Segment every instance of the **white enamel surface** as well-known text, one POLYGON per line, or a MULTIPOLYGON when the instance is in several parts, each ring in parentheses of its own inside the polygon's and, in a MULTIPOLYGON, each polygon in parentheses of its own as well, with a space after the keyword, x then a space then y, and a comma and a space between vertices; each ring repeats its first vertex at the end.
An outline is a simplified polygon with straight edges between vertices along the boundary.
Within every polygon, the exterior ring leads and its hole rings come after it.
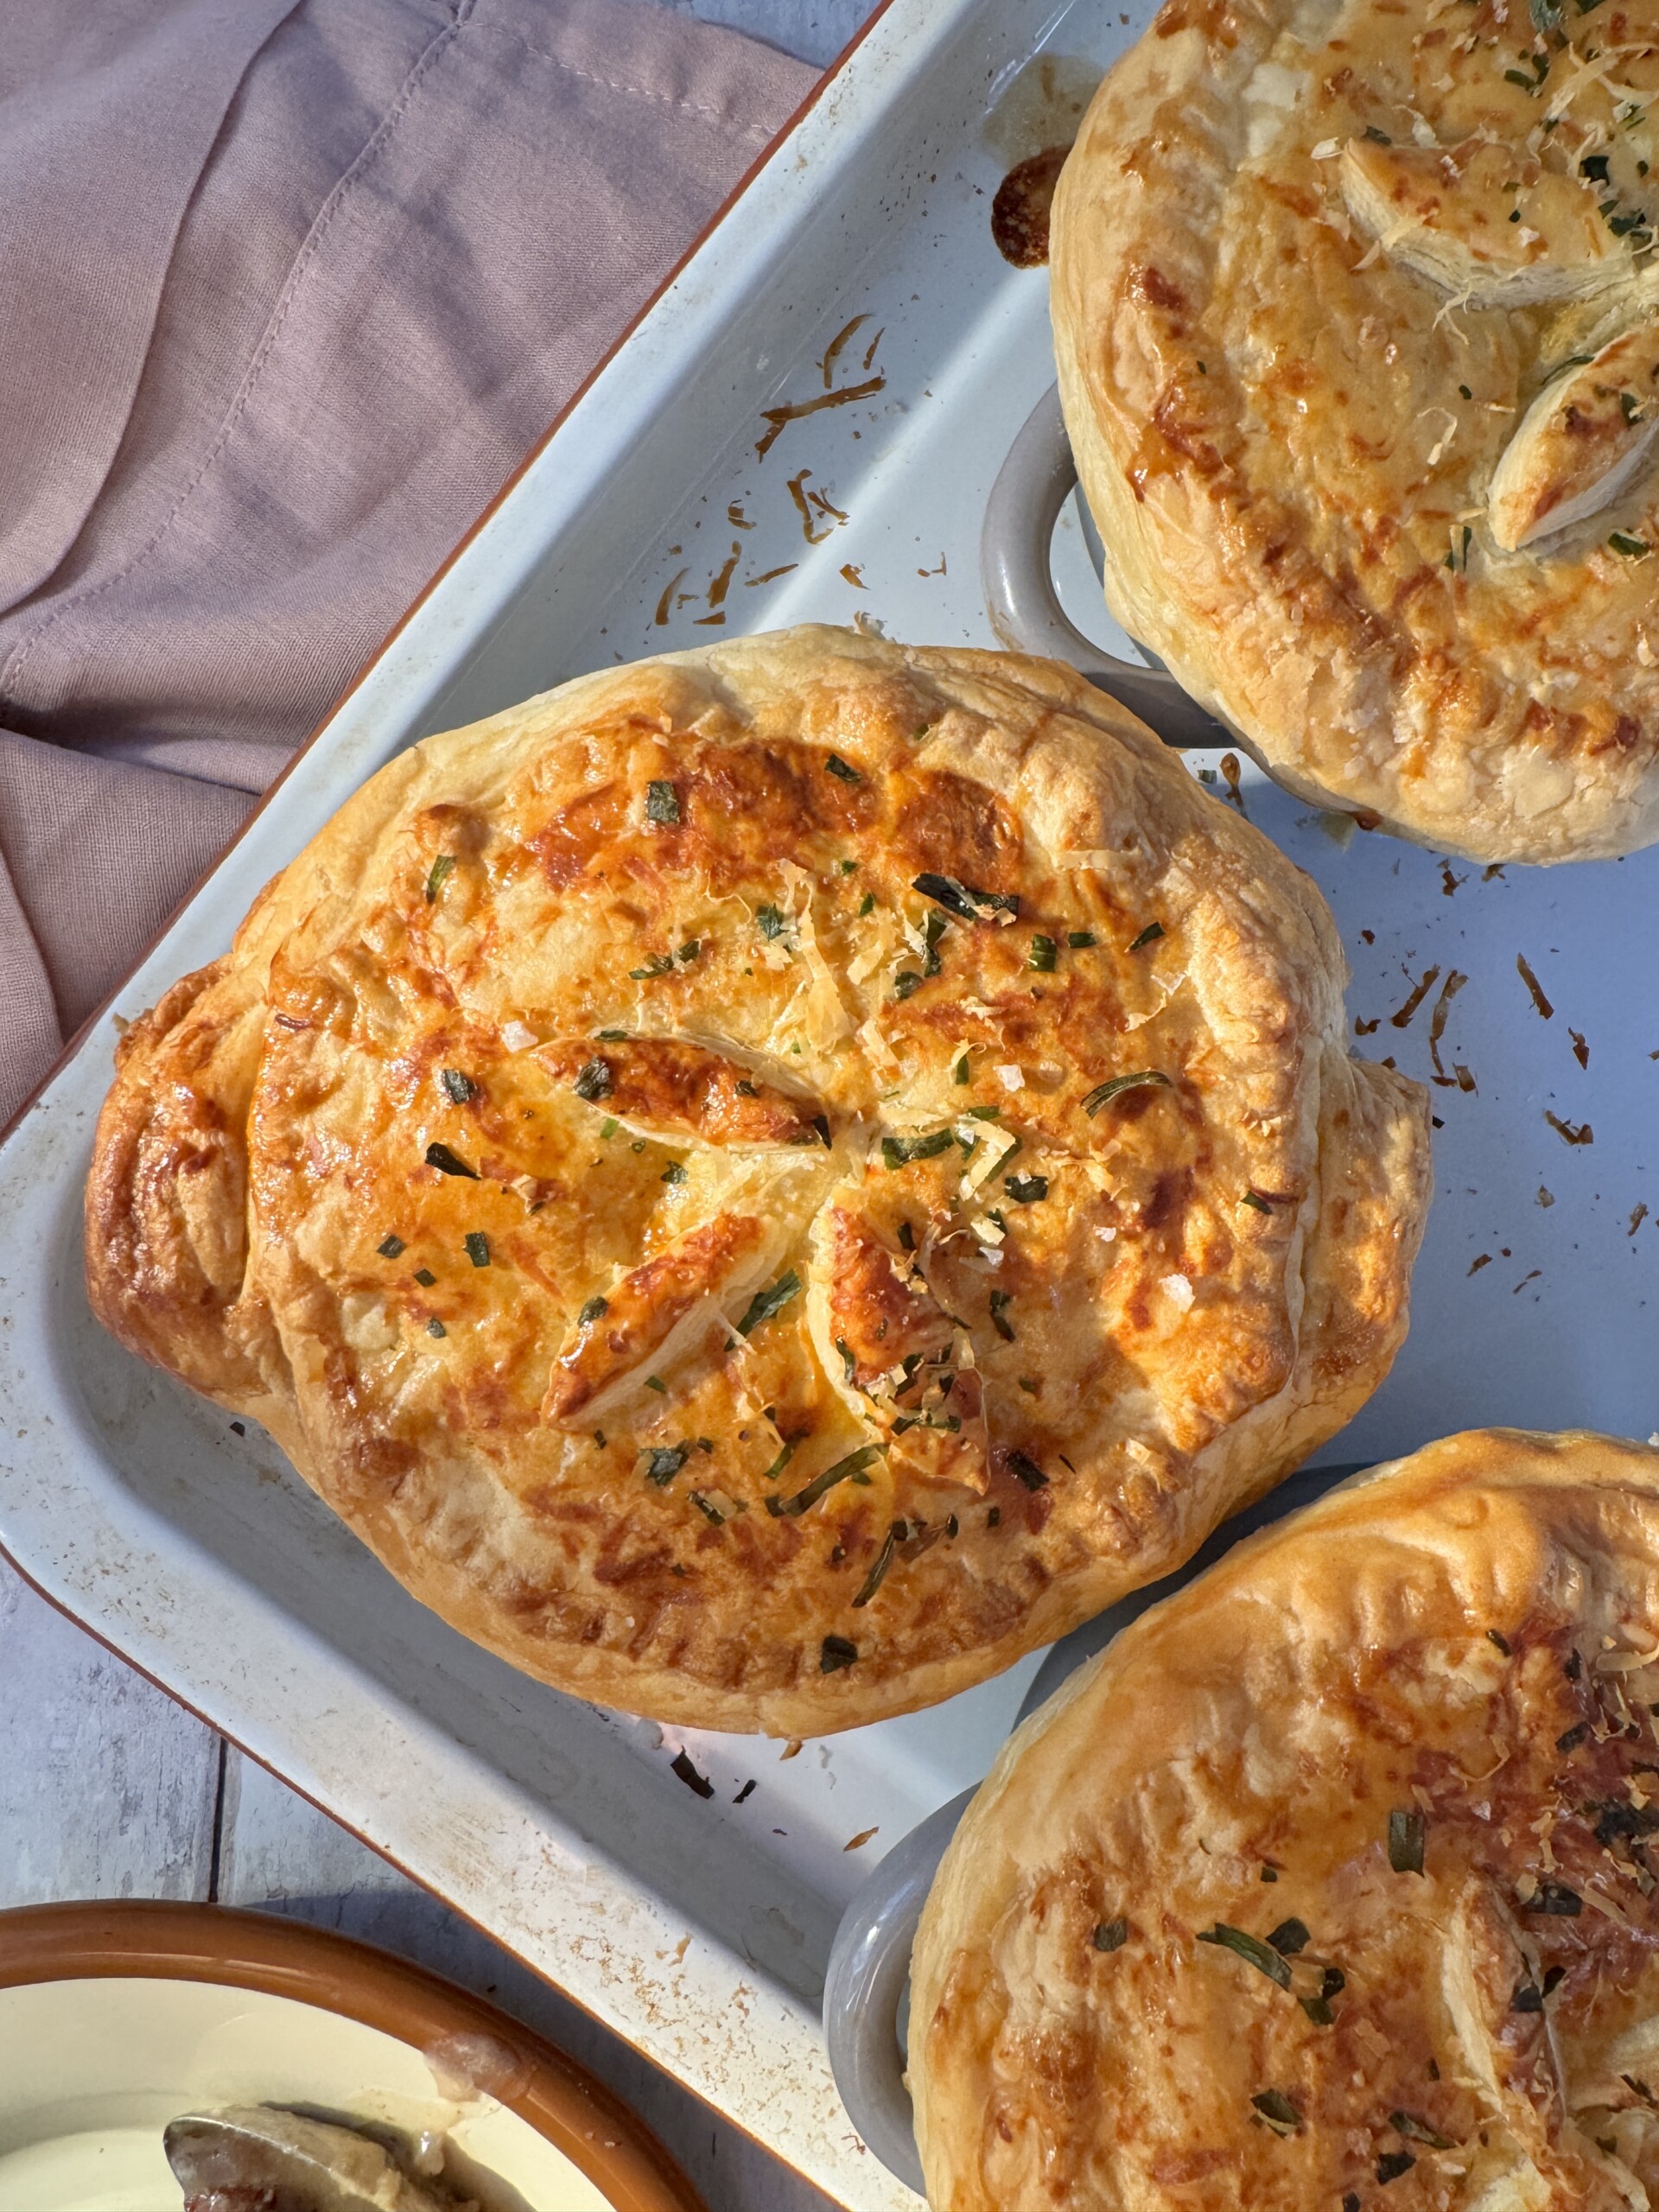
POLYGON ((287 1998, 194 1981, 124 1977, 57 1981, 0 1990, 0 2212, 178 2212, 181 2196, 160 2145, 164 2124, 188 2111, 259 2102, 308 2104, 419 2134, 441 2133, 486 2173, 505 2183, 537 2212, 607 2212, 608 2200, 559 2151, 514 2113, 485 2097, 455 2102, 453 2086, 418 2049, 361 2024, 287 1998))
MULTIPOLYGON (((923 1815, 982 1774, 1013 1718, 1033 1663, 938 1710, 804 1747, 658 1728, 587 1709, 512 1674, 421 1612, 296 1481, 271 1446, 114 1350, 86 1315, 77 1256, 77 1194, 114 1037, 107 1020, 0 1155, 0 1540, 49 1594, 857 2212, 914 2205, 853 2138, 830 2086, 815 2012, 838 1910, 867 1867, 923 1815), (715 1789, 705 1802, 669 1770, 682 1746, 715 1789)), ((995 468, 1051 374, 1044 275, 1007 270, 988 240, 989 198, 1014 149, 988 143, 985 111, 1039 45, 1077 68, 1107 63, 1150 13, 1077 0, 900 0, 372 673, 119 1001, 133 1015, 182 970, 222 950, 252 891, 399 744, 612 659, 809 618, 848 621, 859 608, 915 641, 991 643, 978 598, 978 525, 995 468), (881 392, 789 424, 762 459, 763 409, 822 393, 824 348, 858 315, 833 377, 857 383, 872 336, 881 392), (803 469, 849 520, 814 510, 823 542, 809 547, 787 483, 803 469), (734 544, 723 630, 699 621, 734 544)), ((1630 1217, 1659 1198, 1646 1144, 1659 1082, 1659 967, 1647 956, 1659 865, 1651 853, 1619 864, 1494 876, 1363 833, 1344 844, 1246 766, 1247 804, 1332 898, 1355 969, 1351 1012, 1380 1025, 1357 1047, 1427 1076, 1432 1009, 1452 969, 1471 979, 1447 1007, 1435 1102, 1440 1194, 1418 1276, 1413 1336, 1390 1381, 1325 1457, 1388 1456, 1469 1423, 1591 1424, 1643 1437, 1659 1425, 1652 1299, 1659 1226, 1630 1217), (1405 1028, 1389 1021, 1429 965, 1442 974, 1405 1028), (1544 1021, 1516 969, 1525 955, 1556 1010, 1544 1021), (1567 1146, 1545 1116, 1593 1129, 1593 1144, 1567 1146)), ((1070 611, 1122 653, 1090 593, 1071 524, 1057 531, 1070 611)))

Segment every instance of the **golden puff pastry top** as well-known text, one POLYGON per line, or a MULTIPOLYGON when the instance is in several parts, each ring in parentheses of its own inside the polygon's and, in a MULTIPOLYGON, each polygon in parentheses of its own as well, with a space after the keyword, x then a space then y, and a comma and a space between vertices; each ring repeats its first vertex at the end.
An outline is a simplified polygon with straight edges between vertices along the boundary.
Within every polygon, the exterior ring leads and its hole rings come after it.
POLYGON ((933 2212, 1637 2212, 1659 2197, 1659 1452, 1596 1437, 1495 1431, 1459 1435, 1344 1487, 1249 1542, 1128 1629, 1013 1738, 969 1812, 936 1880, 914 1951, 911 2076, 933 2212))
POLYGON ((1054 321, 1062 397, 1084 483, 1106 543, 1112 607, 1287 785, 1440 849, 1486 860, 1548 861, 1624 853, 1659 837, 1659 624, 1653 607, 1659 563, 1659 6, 1650 0, 1172 0, 1103 84, 1062 176, 1054 208, 1054 321))
POLYGON ((181 983, 126 1038, 88 1189, 87 1265, 96 1310, 129 1344, 271 1427, 302 1472, 414 1592, 467 1634, 561 1687, 660 1719, 804 1734, 912 1709, 986 1676, 1170 1565, 1348 1416, 1384 1373, 1400 1338, 1427 1185, 1421 1094, 1346 1055, 1338 945, 1316 891, 1112 702, 1049 665, 808 629, 717 646, 588 677, 396 759, 261 897, 227 959, 181 983))

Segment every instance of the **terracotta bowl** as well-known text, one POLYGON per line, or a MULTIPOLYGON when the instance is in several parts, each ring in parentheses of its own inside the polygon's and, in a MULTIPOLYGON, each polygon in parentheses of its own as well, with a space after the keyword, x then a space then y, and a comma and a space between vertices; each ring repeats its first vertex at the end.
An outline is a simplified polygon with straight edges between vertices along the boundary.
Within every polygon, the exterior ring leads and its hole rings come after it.
POLYGON ((179 2212, 181 2196, 161 2152, 161 2126, 186 2109, 259 2101, 315 2106, 444 2139, 454 2177, 511 2212, 705 2212, 699 2197, 651 2133, 585 2071, 488 2005, 391 1955, 296 1923, 215 1906, 91 1902, 0 1912, 0 2212, 179 2212))

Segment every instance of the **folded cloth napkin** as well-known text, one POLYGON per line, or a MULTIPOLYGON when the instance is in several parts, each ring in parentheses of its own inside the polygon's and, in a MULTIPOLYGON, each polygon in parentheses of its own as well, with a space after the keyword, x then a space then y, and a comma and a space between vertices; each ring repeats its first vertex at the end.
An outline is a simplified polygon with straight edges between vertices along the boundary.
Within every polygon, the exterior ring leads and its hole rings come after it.
POLYGON ((775 51, 630 0, 33 0, 0 45, 0 359, 9 420, 0 456, 0 1125, 23 1102, 60 1046, 129 966, 431 574, 802 97, 813 73, 775 51))

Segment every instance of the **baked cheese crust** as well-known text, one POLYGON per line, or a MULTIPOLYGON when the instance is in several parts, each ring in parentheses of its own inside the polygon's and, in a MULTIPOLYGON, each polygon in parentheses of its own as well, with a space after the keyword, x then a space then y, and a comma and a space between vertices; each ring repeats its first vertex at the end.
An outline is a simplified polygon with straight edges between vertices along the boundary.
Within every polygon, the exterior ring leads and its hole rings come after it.
POLYGON ((804 1735, 911 1710, 984 1678, 1170 1566, 1351 1415, 1399 1344, 1429 1182, 1422 1093, 1346 1052, 1339 945, 1314 887, 1109 700, 1047 663, 899 645, 821 627, 717 645, 591 677, 404 753, 377 775, 259 899, 227 957, 182 982, 124 1038, 87 1189, 86 1264, 95 1310, 124 1343, 272 1432, 304 1476, 415 1594, 470 1637, 566 1690, 663 1719, 804 1735))
POLYGON ((1627 853, 1659 837, 1659 629, 1652 613, 1659 549, 1659 280, 1651 267, 1659 181, 1659 7, 1496 0, 1173 0, 1103 84, 1062 176, 1053 210, 1053 319, 1063 403, 1083 481, 1106 545, 1112 609, 1284 784, 1321 804, 1374 815, 1402 836, 1485 861, 1553 861, 1627 853))
POLYGON ((910 2070, 934 2211, 1337 2212, 1343 2205, 1427 2212, 1621 2212, 1659 2200, 1659 1452, 1596 1437, 1495 1431, 1459 1435, 1357 1481, 1255 1538, 1135 1623, 1018 1731, 971 1806, 934 1884, 914 1948, 910 2070))

